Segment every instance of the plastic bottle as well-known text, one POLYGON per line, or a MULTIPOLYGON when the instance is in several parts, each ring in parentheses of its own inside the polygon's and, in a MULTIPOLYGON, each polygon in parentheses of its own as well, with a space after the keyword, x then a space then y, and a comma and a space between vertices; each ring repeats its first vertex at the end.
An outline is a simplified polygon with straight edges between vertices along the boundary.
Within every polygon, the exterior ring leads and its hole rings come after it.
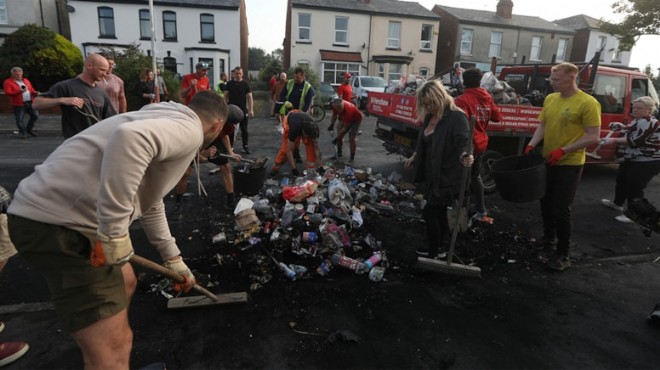
POLYGON ((280 269, 285 275, 287 277, 292 280, 296 280, 297 276, 296 272, 284 263, 283 262, 279 262, 278 265, 280 269))
POLYGON ((331 261, 332 265, 336 266, 340 266, 356 272, 364 270, 363 264, 356 260, 349 257, 337 254, 331 255, 331 261))
POLYGON ((369 273, 369 279, 374 282, 378 282, 382 280, 385 272, 385 268, 378 266, 374 266, 369 273))
POLYGON ((383 259, 381 253, 374 253, 370 258, 364 261, 364 265, 370 270, 383 259))

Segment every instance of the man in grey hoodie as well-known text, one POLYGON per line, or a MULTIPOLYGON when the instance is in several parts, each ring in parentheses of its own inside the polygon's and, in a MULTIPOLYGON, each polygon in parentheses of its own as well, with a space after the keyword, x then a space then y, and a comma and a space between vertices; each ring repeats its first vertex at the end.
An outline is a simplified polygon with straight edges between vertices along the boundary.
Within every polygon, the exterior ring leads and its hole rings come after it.
POLYGON ((133 335, 128 322, 127 308, 136 287, 136 278, 131 265, 127 263, 133 254, 129 231, 130 223, 139 219, 149 241, 158 251, 166 267, 187 278, 181 287, 185 292, 192 288, 196 280, 184 262, 167 223, 163 198, 174 186, 193 160, 199 161, 199 150, 208 146, 219 135, 227 115, 227 107, 223 99, 214 91, 204 91, 195 95, 188 106, 171 102, 150 105, 141 110, 112 117, 95 124, 64 142, 29 176, 20 182, 8 211, 9 234, 19 253, 46 278, 58 316, 82 352, 85 368, 128 369, 133 335))

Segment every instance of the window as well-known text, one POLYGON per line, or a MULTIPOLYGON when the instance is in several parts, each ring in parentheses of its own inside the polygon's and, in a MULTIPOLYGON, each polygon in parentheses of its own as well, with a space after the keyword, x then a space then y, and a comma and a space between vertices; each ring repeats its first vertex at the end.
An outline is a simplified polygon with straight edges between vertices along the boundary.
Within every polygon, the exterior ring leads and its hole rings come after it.
POLYGON ((431 50, 432 41, 433 29, 433 25, 424 24, 423 26, 422 24, 420 43, 420 49, 425 50, 431 50))
POLYGON ((112 8, 108 7, 98 7, 98 17, 100 34, 99 38, 115 38, 116 36, 115 32, 114 17, 114 12, 112 8))
POLYGON ((399 22, 390 21, 388 27, 388 32, 387 49, 399 49, 400 47, 401 27, 401 23, 399 22))
POLYGON ((211 14, 200 14, 200 26, 201 42, 215 42, 214 23, 214 16, 211 14))
POLYGON ((468 55, 472 54, 472 46, 473 32, 475 32, 471 29, 463 29, 461 35, 461 45, 460 54, 464 55, 468 55))
POLYGON ((612 76, 597 74, 596 77, 593 88, 593 96, 601 105, 601 113, 615 113, 622 114, 624 109, 623 104, 626 92, 626 81, 625 77, 616 76, 612 76))
POLYGON ((402 65, 400 64, 391 64, 393 63, 389 64, 389 80, 392 81, 400 80, 401 79, 402 69, 402 65))
POLYGON ((491 32, 490 45, 489 53, 489 57, 500 57, 501 55, 501 49, 503 32, 491 32))
POLYGON ((348 17, 344 17, 336 16, 335 19, 335 39, 334 43, 337 44, 348 45, 348 17))
POLYGON ((172 11, 163 11, 163 20, 164 40, 177 41, 177 30, 176 17, 176 13, 172 11))
POLYGON ((418 74, 420 77, 427 78, 429 77, 430 71, 428 68, 420 68, 418 74))
POLYGON ((536 61, 540 61, 541 59, 542 37, 538 36, 534 36, 533 38, 532 36, 532 42, 530 54, 530 60, 536 61))
POLYGON ((612 56, 612 62, 620 62, 621 60, 621 52, 618 48, 614 50, 613 49, 612 56))
POLYGON ((385 76, 385 69, 384 64, 380 63, 377 66, 377 71, 378 69, 377 76, 384 78, 385 76))
POLYGON ((140 39, 151 39, 152 35, 151 28, 151 20, 150 13, 148 9, 140 9, 139 11, 140 39))
POLYGON ((322 70, 323 82, 328 82, 332 84, 339 84, 343 82, 343 76, 347 71, 352 75, 358 75, 360 68, 360 63, 342 63, 326 62, 322 62, 321 65, 322 70))
POLYGON ((559 62, 563 62, 566 58, 566 51, 568 43, 568 39, 560 38, 559 40, 557 52, 556 57, 556 61, 559 62))
POLYGON ((298 41, 311 42, 311 14, 307 13, 298 13, 298 41))
POLYGON ((6 0, 0 0, 0 23, 6 24, 8 23, 8 19, 6 5, 6 0))

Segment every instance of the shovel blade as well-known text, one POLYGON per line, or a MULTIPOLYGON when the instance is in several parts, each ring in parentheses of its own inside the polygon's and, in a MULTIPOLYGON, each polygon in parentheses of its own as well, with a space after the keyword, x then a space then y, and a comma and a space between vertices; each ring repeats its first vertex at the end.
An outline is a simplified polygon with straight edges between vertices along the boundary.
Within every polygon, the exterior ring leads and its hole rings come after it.
POLYGON ((246 292, 239 292, 235 293, 231 293, 216 295, 220 299, 217 302, 206 296, 194 296, 173 298, 169 300, 167 305, 168 309, 177 309, 199 307, 217 305, 222 305, 243 303, 247 303, 248 299, 248 296, 246 292))

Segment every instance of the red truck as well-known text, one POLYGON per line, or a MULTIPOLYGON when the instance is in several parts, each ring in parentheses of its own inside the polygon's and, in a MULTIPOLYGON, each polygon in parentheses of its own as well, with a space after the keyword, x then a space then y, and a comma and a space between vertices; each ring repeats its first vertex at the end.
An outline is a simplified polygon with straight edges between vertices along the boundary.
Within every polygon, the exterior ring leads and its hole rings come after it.
MULTIPOLYGON (((525 97, 524 104, 499 104, 502 115, 502 122, 491 122, 488 127, 489 143, 488 148, 484 155, 484 165, 481 170, 486 192, 495 192, 495 184, 490 174, 490 166, 495 160, 507 156, 520 155, 539 123, 538 116, 542 106, 543 98, 552 91, 549 80, 552 65, 548 64, 520 65, 503 66, 499 74, 499 81, 505 81, 515 92, 518 97, 525 97)), ((579 87, 593 96, 601 103, 602 113, 601 138, 609 133, 609 122, 629 123, 631 119, 632 101, 641 96, 651 96, 658 102, 658 96, 650 79, 646 74, 632 70, 599 66, 595 63, 580 65, 579 87)), ((369 92, 366 111, 377 118, 375 136, 380 139, 388 152, 401 154, 407 157, 413 153, 421 123, 416 116, 416 98, 412 95, 369 92)), ((595 145, 587 148, 587 163, 615 163, 615 145, 602 145, 598 149, 595 145)))

